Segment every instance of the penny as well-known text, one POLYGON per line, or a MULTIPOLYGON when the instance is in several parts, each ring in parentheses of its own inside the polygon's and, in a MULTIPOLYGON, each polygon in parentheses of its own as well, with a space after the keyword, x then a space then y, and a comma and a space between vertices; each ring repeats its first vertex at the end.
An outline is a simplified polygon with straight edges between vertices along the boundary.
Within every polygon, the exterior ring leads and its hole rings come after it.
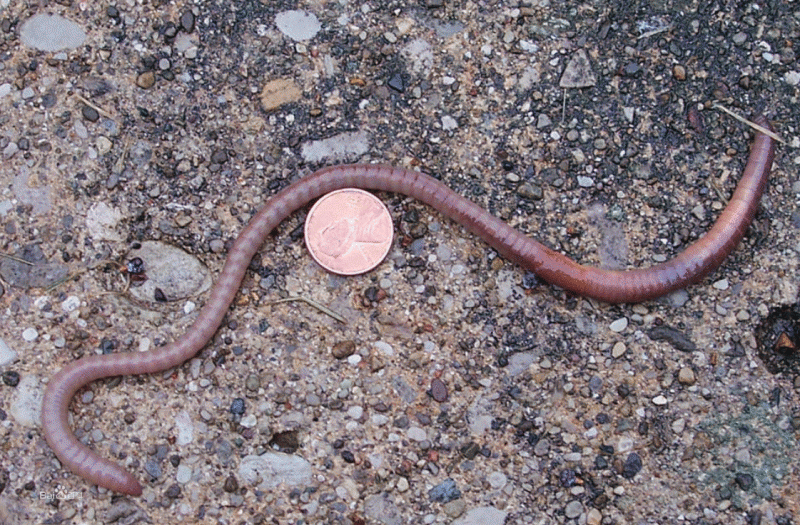
POLYGON ((359 189, 347 188, 329 193, 318 200, 310 210, 305 223, 305 243, 311 255, 317 263, 330 272, 342 275, 354 275, 366 272, 376 267, 386 256, 391 246, 393 235, 393 223, 388 210, 380 200, 370 193, 359 189))

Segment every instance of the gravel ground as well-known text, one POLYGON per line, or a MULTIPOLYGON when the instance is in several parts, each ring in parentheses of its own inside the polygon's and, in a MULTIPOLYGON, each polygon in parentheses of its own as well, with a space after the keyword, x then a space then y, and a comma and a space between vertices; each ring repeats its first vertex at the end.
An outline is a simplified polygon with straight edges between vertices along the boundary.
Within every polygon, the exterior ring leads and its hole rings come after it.
POLYGON ((70 523, 479 524, 791 524, 800 522, 798 312, 800 158, 797 154, 800 10, 795 2, 616 1, 501 3, 439 0, 346 2, 109 2, 0 0, 0 309, 0 523, 70 523), (712 277, 657 302, 612 306, 569 295, 514 267, 458 226, 404 195, 380 195, 394 216, 397 239, 386 261, 370 274, 349 279, 328 275, 311 261, 301 240, 304 210, 282 225, 257 255, 222 328, 194 360, 166 373, 96 382, 78 393, 72 409, 77 436, 103 454, 125 464, 146 486, 141 498, 120 497, 64 471, 42 437, 39 411, 44 384, 58 368, 85 354, 145 350, 172 340, 192 321, 241 226, 272 193, 321 166, 342 161, 385 162, 423 170, 544 243, 586 263, 615 267, 648 265, 671 257, 707 229, 735 187, 753 134, 714 106, 716 102, 746 116, 765 112, 784 137, 759 214, 741 246, 712 277), (341 323, 302 301, 275 302, 303 296, 325 305, 347 320, 341 323), (136 283, 141 264, 149 280, 136 283))

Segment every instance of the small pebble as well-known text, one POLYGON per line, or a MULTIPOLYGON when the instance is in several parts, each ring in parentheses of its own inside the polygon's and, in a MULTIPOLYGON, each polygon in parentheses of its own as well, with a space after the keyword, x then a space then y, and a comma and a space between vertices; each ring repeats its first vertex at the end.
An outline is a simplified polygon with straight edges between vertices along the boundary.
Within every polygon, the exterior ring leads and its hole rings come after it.
POLYGON ((430 393, 434 400, 440 403, 447 401, 448 397, 448 391, 445 383, 438 378, 434 378, 431 383, 430 393))
POLYGON ((152 71, 146 71, 138 76, 136 80, 136 85, 143 89, 150 89, 155 83, 155 73, 152 71))
POLYGON ((38 336, 38 331, 34 328, 26 328, 22 333, 22 338, 27 342, 31 342, 36 340, 38 336))
POLYGON ((180 18, 180 22, 181 28, 184 32, 188 33, 192 33, 195 28, 195 17, 194 13, 190 11, 185 11, 180 18))
POLYGON ((359 420, 362 416, 364 411, 362 406, 354 405, 348 409, 347 413, 350 418, 354 420, 359 420))
POLYGON ((373 347, 381 353, 388 356, 393 356, 394 352, 393 347, 387 343, 382 341, 378 341, 373 343, 373 347))
POLYGON ((503 473, 499 471, 494 471, 486 478, 492 488, 496 490, 502 489, 507 483, 507 476, 503 473))
POLYGON ((99 112, 94 108, 85 104, 82 108, 82 115, 84 119, 90 122, 96 122, 99 118, 99 112))
POLYGON ((355 351, 356 347, 355 343, 351 340, 337 342, 334 346, 331 351, 333 356, 337 359, 344 359, 352 355, 355 351))
POLYGON ((455 482, 452 478, 448 478, 433 488, 428 492, 430 499, 435 502, 443 503, 447 503, 455 500, 461 498, 462 495, 455 482))
POLYGON ((238 491, 239 487, 238 480, 231 473, 226 479, 223 485, 223 489, 225 492, 232 493, 238 491))
POLYGON ((101 136, 97 138, 97 143, 98 154, 102 156, 109 152, 114 144, 105 136, 101 136))
POLYGON ((625 316, 612 322, 609 327, 612 331, 617 333, 622 332, 626 328, 628 324, 628 320, 625 316))
POLYGON ((695 374, 691 368, 687 367, 683 367, 679 372, 678 379, 681 384, 688 385, 693 385, 696 381, 695 374))
POLYGON ((240 398, 235 398, 231 404, 230 410, 232 414, 237 415, 241 415, 245 413, 246 408, 244 399, 240 398))
POLYGON ((19 150, 17 143, 13 142, 9 142, 3 150, 3 157, 7 159, 13 157, 19 150))
POLYGON ((251 428, 255 427, 257 423, 257 419, 255 415, 251 414, 248 415, 243 417, 240 422, 241 426, 245 428, 251 428))
POLYGON ((616 359, 620 357, 626 353, 626 349, 627 349, 625 344, 621 342, 616 342, 612 349, 612 357, 616 359))
POLYGON ((641 470, 642 466, 642 461, 640 456, 637 453, 633 452, 626 458, 624 465, 623 464, 622 476, 628 479, 632 479, 641 470))
POLYGON ((592 507, 587 514, 587 525, 600 525, 602 521, 602 513, 598 510, 592 507))
POLYGON ((580 516, 583 510, 583 504, 579 501, 570 501, 565 508, 565 516, 570 519, 574 519, 580 516))
POLYGON ((451 518, 458 518, 463 514, 466 509, 466 502, 460 498, 453 501, 447 503, 442 506, 443 510, 446 515, 451 518))
POLYGON ((662 395, 660 395, 655 397, 652 401, 655 405, 660 406, 666 405, 669 401, 662 395))
POLYGON ((20 380, 20 376, 18 372, 10 370, 8 370, 2 373, 3 384, 11 387, 15 387, 19 384, 20 380))
POLYGON ((178 466, 176 473, 176 481, 179 483, 184 484, 189 482, 191 478, 192 474, 192 468, 182 464, 178 466))
POLYGON ((450 131, 456 129, 458 126, 457 121, 452 117, 447 115, 442 117, 442 129, 445 131, 450 131))
POLYGON ((409 488, 409 484, 408 480, 404 477, 400 477, 397 482, 396 487, 399 492, 404 492, 408 490, 409 488))
POLYGON ((418 442, 425 441, 427 438, 427 434, 425 430, 419 427, 413 426, 406 431, 407 437, 412 440, 418 442))
POLYGON ((214 253, 220 253, 224 251, 225 250, 224 243, 221 239, 215 239, 209 242, 209 247, 213 254, 214 253))

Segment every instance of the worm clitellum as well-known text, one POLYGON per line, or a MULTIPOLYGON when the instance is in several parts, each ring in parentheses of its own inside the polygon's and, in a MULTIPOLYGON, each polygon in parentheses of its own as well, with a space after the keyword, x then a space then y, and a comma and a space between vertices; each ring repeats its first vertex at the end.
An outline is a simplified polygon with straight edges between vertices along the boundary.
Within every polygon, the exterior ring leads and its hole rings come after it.
MULTIPOLYGON (((69 364, 52 377, 45 391, 42 416, 44 435, 62 464, 92 483, 122 493, 140 495, 143 489, 136 478, 117 464, 101 457, 77 440, 68 424, 68 410, 71 399, 79 388, 99 378, 122 375, 154 373, 177 366, 195 355, 214 335, 239 288, 250 261, 272 230, 291 214, 317 197, 337 189, 351 187, 401 193, 420 200, 477 235, 508 259, 535 273, 544 280, 579 295, 613 303, 642 301, 658 297, 697 281, 720 265, 743 237, 756 212, 774 158, 774 139, 758 131, 742 177, 730 201, 710 230, 702 237, 670 261, 646 269, 606 270, 581 265, 527 237, 480 207, 455 193, 442 183, 419 172, 382 165, 343 165, 324 168, 292 184, 271 198, 244 228, 232 247, 219 277, 198 317, 184 335, 168 345, 146 352, 88 356, 69 364)), ((771 127, 766 117, 759 117, 756 122, 765 127, 771 127)))

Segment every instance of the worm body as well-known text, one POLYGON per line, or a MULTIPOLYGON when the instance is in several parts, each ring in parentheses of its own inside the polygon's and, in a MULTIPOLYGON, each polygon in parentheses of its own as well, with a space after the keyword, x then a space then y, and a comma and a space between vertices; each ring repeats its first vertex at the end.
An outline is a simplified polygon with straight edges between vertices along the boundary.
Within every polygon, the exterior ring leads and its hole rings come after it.
MULTIPOLYGON (((185 334, 166 346, 145 352, 89 356, 71 363, 54 375, 45 391, 42 415, 44 436, 61 462, 72 471, 89 481, 117 492, 140 496, 142 488, 136 478, 116 463, 102 458, 77 440, 69 427, 68 410, 71 399, 80 387, 100 378, 120 375, 153 373, 179 365, 196 354, 213 336, 238 290, 251 259, 273 229, 295 211, 316 198, 337 189, 351 187, 402 193, 424 202, 480 237, 506 258, 534 272, 544 280, 577 294, 611 303, 643 301, 663 295, 697 281, 720 265, 741 239, 754 216, 770 170, 774 155, 774 140, 763 133, 757 133, 742 177, 729 203, 708 233, 670 261, 649 268, 618 271, 600 269, 581 265, 531 239, 451 190, 441 182, 418 172, 384 165, 343 165, 324 168, 296 182, 272 197, 244 228, 232 247, 219 278, 197 318, 185 334)), ((765 127, 771 127, 766 118, 760 117, 755 121, 765 127)))

